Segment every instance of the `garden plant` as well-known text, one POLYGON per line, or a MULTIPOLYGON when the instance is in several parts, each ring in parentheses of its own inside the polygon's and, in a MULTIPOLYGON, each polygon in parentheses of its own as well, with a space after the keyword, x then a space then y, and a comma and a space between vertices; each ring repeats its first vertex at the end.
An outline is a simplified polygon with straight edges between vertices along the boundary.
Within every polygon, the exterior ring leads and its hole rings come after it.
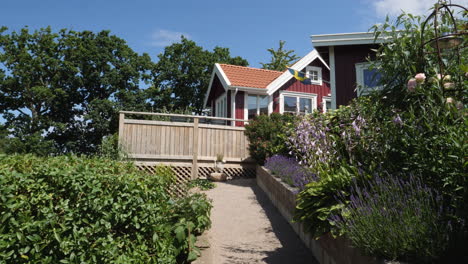
MULTIPOLYGON (((330 233, 335 236, 345 236, 358 248, 370 255, 387 259, 408 261, 412 263, 442 263, 453 260, 468 261, 466 250, 468 246, 468 166, 466 159, 468 155, 467 88, 468 80, 467 49, 446 50, 441 54, 444 71, 439 68, 439 56, 429 44, 421 54, 421 45, 435 36, 429 29, 423 35, 421 31, 423 18, 404 13, 393 23, 387 22, 373 27, 375 37, 384 36, 386 41, 376 50, 372 65, 380 74, 379 89, 357 98, 348 105, 327 113, 315 113, 298 117, 294 124, 274 128, 281 133, 277 138, 268 133, 264 140, 274 138, 288 146, 286 150, 264 142, 251 132, 251 154, 261 161, 268 157, 266 164, 274 174, 288 181, 298 176, 291 175, 285 164, 295 161, 317 177, 308 183, 298 195, 295 221, 303 222, 306 228, 318 239, 325 234, 330 233), (455 51, 459 53, 460 61, 453 59, 455 51), (287 156, 281 158, 275 154, 287 156)), ((460 30, 466 29, 466 12, 458 17, 460 30)), ((251 131, 268 131, 253 121, 247 128, 251 131)), ((444 29, 449 28, 445 12, 437 28, 444 29)), ((434 26, 430 20, 426 27, 434 26)), ((264 117, 262 121, 266 123, 268 119, 264 117)))
POLYGON ((202 193, 180 198, 170 195, 166 190, 174 180, 174 176, 168 167, 159 167, 154 175, 149 175, 137 170, 133 164, 120 162, 101 158, 83 158, 72 156, 51 157, 47 158, 28 155, 0 156, 0 263, 189 263, 197 257, 199 251, 195 246, 196 237, 210 226, 210 214, 211 204, 202 193))

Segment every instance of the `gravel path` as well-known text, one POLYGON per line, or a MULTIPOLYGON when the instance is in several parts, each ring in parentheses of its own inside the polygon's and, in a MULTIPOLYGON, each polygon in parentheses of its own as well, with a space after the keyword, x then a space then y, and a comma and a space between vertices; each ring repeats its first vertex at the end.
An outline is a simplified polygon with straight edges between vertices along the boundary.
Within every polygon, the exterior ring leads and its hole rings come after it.
POLYGON ((213 208, 211 213, 212 227, 200 239, 199 245, 202 249, 202 256, 194 263, 199 264, 225 264, 262 263, 275 264, 286 263, 290 264, 317 263, 310 252, 262 191, 256 184, 255 179, 239 179, 221 183, 216 183, 217 187, 206 192, 209 198, 213 200, 213 208))

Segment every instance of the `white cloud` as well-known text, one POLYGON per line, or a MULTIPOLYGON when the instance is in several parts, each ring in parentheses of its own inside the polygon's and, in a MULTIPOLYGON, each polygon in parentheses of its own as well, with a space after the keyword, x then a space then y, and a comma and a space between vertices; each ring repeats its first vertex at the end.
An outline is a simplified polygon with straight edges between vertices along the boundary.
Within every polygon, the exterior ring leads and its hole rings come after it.
MULTIPOLYGON (((401 14, 402 10, 408 13, 418 15, 422 15, 429 14, 429 9, 437 2, 434 0, 376 0, 372 4, 378 17, 382 17, 387 15, 393 16, 401 14)), ((452 1, 452 4, 458 4, 464 6, 468 6, 468 0, 458 0, 456 1, 452 1)))
POLYGON ((182 35, 187 38, 191 38, 190 37, 189 35, 185 33, 172 31, 168 30, 161 29, 156 31, 151 34, 151 40, 150 45, 155 46, 162 47, 170 45, 176 42, 180 41, 182 35))

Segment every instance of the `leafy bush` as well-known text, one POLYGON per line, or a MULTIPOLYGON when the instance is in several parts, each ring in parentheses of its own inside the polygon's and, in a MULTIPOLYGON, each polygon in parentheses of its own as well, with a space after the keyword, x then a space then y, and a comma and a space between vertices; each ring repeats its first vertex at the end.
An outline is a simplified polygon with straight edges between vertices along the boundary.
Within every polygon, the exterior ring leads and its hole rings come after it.
POLYGON ((174 178, 167 168, 159 168, 155 175, 148 175, 138 171, 132 164, 97 158, 81 158, 70 156, 63 156, 51 158, 43 158, 27 155, 25 156, 0 156, 0 262, 13 263, 162 263, 182 263, 194 258, 196 251, 193 236, 181 234, 198 234, 210 226, 209 215, 211 206, 204 196, 197 195, 181 199, 171 198, 165 190, 174 178))
POLYGON ((300 188, 298 190, 303 190, 305 185, 312 181, 317 179, 316 175, 308 169, 303 167, 293 158, 289 158, 284 156, 279 155, 275 155, 266 159, 265 167, 271 171, 274 175, 279 177, 286 183, 294 187, 300 188))
POLYGON ((347 236, 354 244, 369 254, 393 260, 415 261, 416 263, 425 262, 431 262, 440 257, 447 248, 450 238, 453 234, 453 226, 462 226, 463 224, 452 222, 447 217, 452 212, 444 206, 442 197, 437 191, 430 188, 418 177, 411 175, 405 181, 404 176, 383 175, 375 177, 371 180, 359 184, 354 180, 349 198, 341 193, 337 197, 344 209, 342 214, 333 215, 331 219, 347 236))
POLYGON ((286 133, 293 124, 296 116, 287 114, 283 115, 277 113, 273 113, 270 115, 264 115, 256 116, 245 128, 245 134, 249 140, 249 148, 250 156, 260 164, 263 165, 266 158, 275 155, 273 154, 287 155, 288 151, 286 144, 287 136, 286 138, 286 133))

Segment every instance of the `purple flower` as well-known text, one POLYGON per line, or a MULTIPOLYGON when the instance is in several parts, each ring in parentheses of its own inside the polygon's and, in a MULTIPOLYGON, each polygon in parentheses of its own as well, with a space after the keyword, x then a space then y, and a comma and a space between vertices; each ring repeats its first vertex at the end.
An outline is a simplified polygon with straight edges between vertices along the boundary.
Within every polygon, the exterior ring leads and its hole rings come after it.
POLYGON ((403 124, 403 122, 400 116, 399 115, 398 113, 393 120, 393 124, 394 123, 399 126, 402 126, 403 124))

